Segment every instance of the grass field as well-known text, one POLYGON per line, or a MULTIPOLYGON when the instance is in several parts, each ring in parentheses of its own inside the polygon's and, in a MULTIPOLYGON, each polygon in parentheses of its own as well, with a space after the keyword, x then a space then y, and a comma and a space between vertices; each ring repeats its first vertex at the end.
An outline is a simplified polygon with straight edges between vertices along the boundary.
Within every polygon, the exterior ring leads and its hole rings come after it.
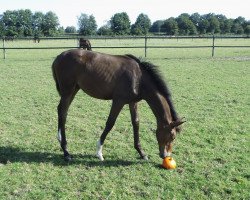
MULTIPOLYGON (((173 155, 177 163, 177 170, 168 170, 162 169, 155 135, 156 121, 148 105, 143 100, 139 105, 141 142, 144 149, 149 157, 149 161, 141 161, 133 147, 133 137, 129 111, 127 105, 119 116, 114 128, 108 136, 103 149, 105 161, 101 162, 95 157, 96 143, 105 125, 111 102, 94 99, 79 91, 70 108, 67 123, 67 134, 69 151, 73 154, 74 160, 70 163, 65 163, 56 138, 57 130, 57 116, 56 109, 59 99, 51 73, 51 62, 63 50, 7 50, 7 60, 0 59, 0 192, 0 199, 217 199, 250 199, 250 86, 250 49, 237 49, 216 49, 215 57, 211 59, 211 49, 149 49, 147 60, 159 66, 171 89, 176 108, 180 115, 186 117, 187 122, 183 126, 183 132, 176 138, 173 155)), ((95 49, 98 51, 119 54, 131 53, 141 57, 145 54, 143 49, 95 49)), ((45 41, 38 45, 58 46, 59 41, 45 41)), ((133 41, 125 41, 113 40, 114 45, 126 44, 134 45, 133 41)), ((21 41, 16 45, 23 46, 34 46, 33 42, 21 41)), ((105 45, 107 41, 93 41, 94 45, 105 45)), ((244 41, 232 41, 238 44, 246 44, 250 40, 244 41)), ((184 40, 185 44, 195 44, 193 40, 184 40)), ((202 39, 199 43, 207 45, 202 39)), ((72 46, 74 41, 68 41, 72 46)), ((10 46, 15 44, 6 43, 10 46)))

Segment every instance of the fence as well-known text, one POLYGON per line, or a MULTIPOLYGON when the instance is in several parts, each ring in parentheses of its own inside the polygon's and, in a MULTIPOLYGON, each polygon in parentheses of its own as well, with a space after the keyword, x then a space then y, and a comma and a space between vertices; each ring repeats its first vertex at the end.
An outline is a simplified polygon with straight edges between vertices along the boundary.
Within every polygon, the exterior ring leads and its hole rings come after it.
MULTIPOLYGON (((145 40, 143 45, 131 46, 92 46, 93 49, 112 48, 112 49, 121 48, 135 48, 144 49, 144 56, 147 57, 147 50, 150 49, 160 48, 169 49, 180 48, 178 49, 188 48, 186 49, 195 48, 210 48, 211 50, 211 56, 213 57, 215 54, 215 48, 250 48, 250 45, 216 45, 216 40, 221 39, 250 39, 250 37, 249 36, 243 37, 239 37, 227 36, 229 37, 221 36, 191 36, 193 37, 187 36, 176 36, 178 37, 172 36, 146 36, 142 37, 88 37, 89 40, 110 40, 117 39, 122 40, 126 39, 135 40, 141 39, 145 40), (209 45, 191 45, 193 46, 187 45, 180 46, 174 45, 150 45, 148 44, 148 40, 152 40, 153 39, 167 39, 171 40, 176 39, 174 40, 190 39, 195 40, 200 39, 204 39, 211 40, 211 44, 209 45)), ((63 49, 80 48, 76 45, 77 46, 68 46, 46 47, 7 47, 6 44, 7 38, 3 38, 2 41, 2 46, 0 49, 4 50, 3 51, 3 56, 5 60, 6 58, 6 51, 8 50, 19 49, 19 50, 26 49, 34 50, 41 49, 63 49)), ((80 37, 48 37, 40 38, 41 42, 43 40, 70 40, 74 39, 78 41, 80 37)), ((19 40, 34 40, 34 38, 13 38, 12 41, 19 40)))

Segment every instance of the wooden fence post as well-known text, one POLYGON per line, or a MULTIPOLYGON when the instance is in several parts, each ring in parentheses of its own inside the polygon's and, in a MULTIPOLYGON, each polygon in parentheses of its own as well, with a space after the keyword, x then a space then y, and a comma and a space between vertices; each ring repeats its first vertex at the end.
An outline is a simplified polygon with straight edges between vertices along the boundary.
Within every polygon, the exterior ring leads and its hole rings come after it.
POLYGON ((3 52, 4 56, 3 54, 4 58, 5 59, 6 59, 6 55, 5 44, 5 38, 3 36, 2 40, 3 42, 3 52))
POLYGON ((145 48, 144 46, 145 50, 145 57, 147 57, 147 36, 145 34, 145 48))
POLYGON ((212 49, 212 57, 214 57, 215 43, 215 36, 213 34, 213 38, 212 49))

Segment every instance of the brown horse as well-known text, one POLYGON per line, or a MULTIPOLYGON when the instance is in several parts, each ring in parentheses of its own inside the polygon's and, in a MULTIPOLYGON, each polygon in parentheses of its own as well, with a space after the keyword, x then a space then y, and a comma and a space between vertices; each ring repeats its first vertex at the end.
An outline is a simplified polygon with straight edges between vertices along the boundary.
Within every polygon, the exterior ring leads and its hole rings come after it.
POLYGON ((89 95, 95 98, 106 100, 112 100, 112 104, 105 128, 97 144, 97 156, 103 161, 102 148, 106 137, 114 125, 118 115, 125 104, 129 104, 134 135, 134 146, 142 159, 148 159, 141 147, 139 137, 139 120, 137 110, 137 102, 143 99, 148 103, 156 118, 157 124, 156 136, 159 144, 160 157, 164 158, 172 153, 172 143, 176 136, 176 132, 180 129, 177 127, 184 122, 178 118, 172 102, 170 93, 165 83, 154 65, 147 62, 142 62, 134 56, 130 55, 121 56, 117 55, 111 55, 78 49, 62 52, 55 60, 52 66, 53 76, 55 80, 57 89, 61 98, 58 107, 58 139, 61 145, 64 155, 65 160, 70 160, 71 157, 67 150, 67 143, 65 133, 65 125, 68 109, 77 92, 81 89, 89 95))
POLYGON ((86 39, 82 38, 80 38, 79 41, 79 47, 86 50, 90 50, 91 51, 92 50, 90 41, 86 39))
POLYGON ((34 36, 33 40, 35 44, 36 42, 39 43, 40 43, 40 38, 38 36, 34 36))

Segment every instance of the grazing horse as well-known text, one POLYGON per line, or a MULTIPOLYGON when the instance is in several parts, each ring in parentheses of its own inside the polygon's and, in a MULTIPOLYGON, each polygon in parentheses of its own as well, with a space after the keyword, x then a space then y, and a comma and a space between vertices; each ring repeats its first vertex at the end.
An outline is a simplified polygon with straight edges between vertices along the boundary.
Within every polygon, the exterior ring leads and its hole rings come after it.
POLYGON ((6 36, 3 38, 7 41, 12 41, 13 43, 15 36, 6 36))
POLYGON ((80 38, 79 41, 79 47, 86 50, 86 49, 91 51, 92 50, 90 41, 86 39, 82 38, 80 38))
POLYGON ((33 40, 35 44, 36 42, 39 43, 40 43, 40 38, 38 36, 34 36, 33 40))
POLYGON ((172 151, 172 143, 176 136, 176 132, 180 130, 178 126, 185 122, 178 118, 172 102, 170 92, 155 66, 148 62, 143 62, 131 55, 111 55, 78 49, 66 51, 57 56, 52 65, 53 76, 55 80, 57 89, 61 98, 58 107, 58 139, 64 154, 65 160, 71 160, 71 157, 67 150, 67 143, 65 133, 65 125, 68 109, 77 92, 81 89, 89 95, 95 98, 106 100, 112 100, 112 106, 105 127, 97 144, 97 156, 100 160, 104 160, 102 152, 103 145, 106 137, 112 128, 121 110, 125 104, 129 104, 134 135, 134 146, 142 159, 148 159, 141 147, 139 137, 139 121, 137 109, 137 102, 143 99, 148 103, 156 118, 157 124, 156 136, 158 141, 159 147, 160 157, 170 156, 172 151))

